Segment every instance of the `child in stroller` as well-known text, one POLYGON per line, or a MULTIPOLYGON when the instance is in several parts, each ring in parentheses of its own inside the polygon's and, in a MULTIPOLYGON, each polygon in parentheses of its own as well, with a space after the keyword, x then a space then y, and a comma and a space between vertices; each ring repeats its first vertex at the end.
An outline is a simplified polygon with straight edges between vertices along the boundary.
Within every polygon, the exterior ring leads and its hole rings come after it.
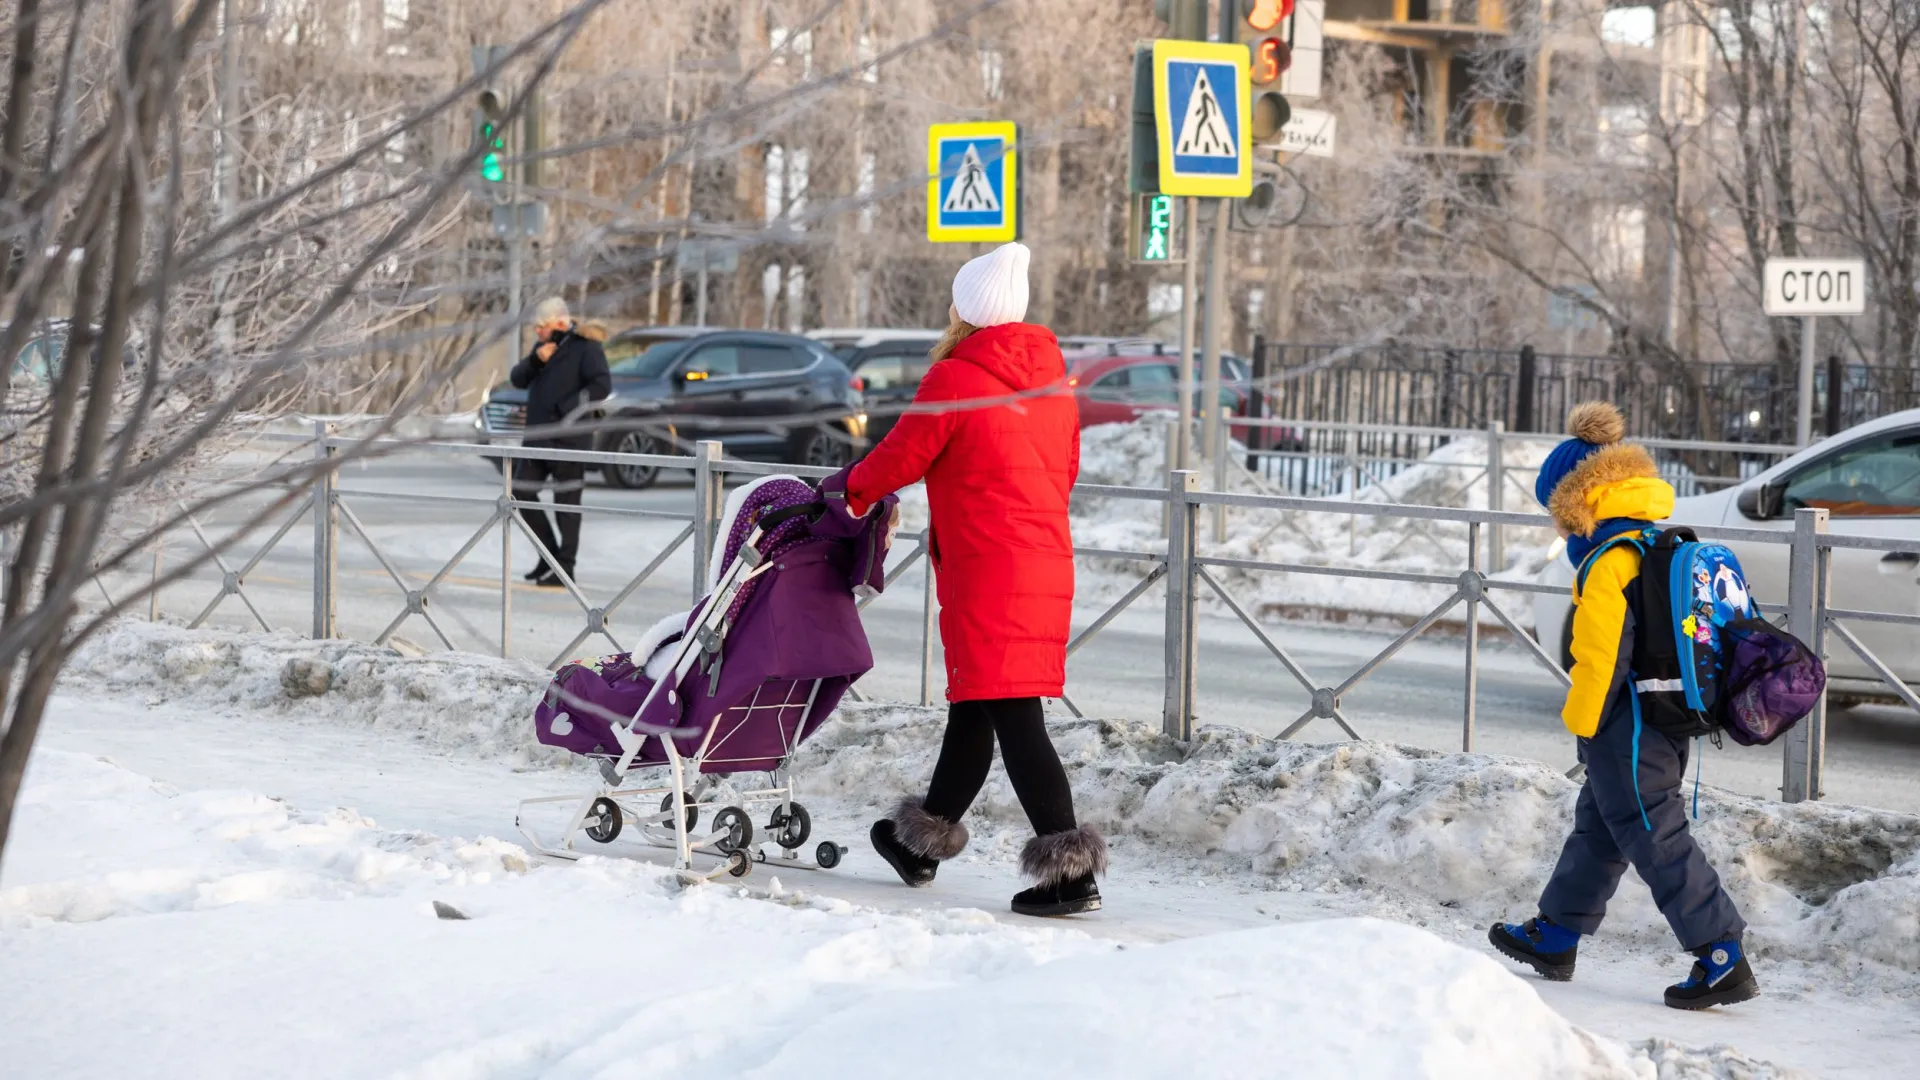
MULTIPOLYGON (((880 514, 849 516, 843 499, 822 499, 816 489, 793 476, 775 474, 744 486, 730 495, 707 574, 708 592, 692 611, 663 618, 631 652, 563 666, 534 710, 538 740, 598 761, 605 782, 584 794, 524 800, 516 824, 538 851, 574 859, 577 834, 608 844, 632 823, 646 842, 675 849, 675 868, 688 876, 746 875, 755 861, 795 867, 812 828, 807 812, 795 799, 790 758, 873 663, 855 599, 884 588, 886 554, 898 519, 896 499, 880 514), (550 843, 525 824, 526 806, 560 801, 577 804, 563 835, 550 843), (781 854, 769 857, 755 844, 752 806, 770 806, 765 828, 781 854), (719 781, 745 773, 767 773, 765 786, 741 790, 719 781), (694 875, 694 854, 719 855, 721 867, 694 875), (665 770, 649 784, 629 787, 631 774, 641 770, 665 770), (696 833, 704 810, 708 813, 708 832, 696 833)), ((814 861, 821 869, 836 866, 846 849, 828 840, 815 848, 814 861)))

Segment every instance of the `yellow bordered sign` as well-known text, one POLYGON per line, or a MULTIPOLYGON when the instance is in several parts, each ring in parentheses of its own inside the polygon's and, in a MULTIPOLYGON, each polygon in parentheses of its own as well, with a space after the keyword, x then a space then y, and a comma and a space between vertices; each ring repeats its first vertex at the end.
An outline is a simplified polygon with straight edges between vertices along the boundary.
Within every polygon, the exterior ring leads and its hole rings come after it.
POLYGON ((1250 54, 1245 45, 1161 39, 1155 41, 1153 56, 1154 98, 1162 193, 1174 196, 1245 198, 1252 191, 1251 97, 1249 75, 1250 54))
POLYGON ((1017 125, 1009 120, 931 125, 929 131, 927 236, 932 242, 1007 242, 1018 238, 1018 196, 1017 125))

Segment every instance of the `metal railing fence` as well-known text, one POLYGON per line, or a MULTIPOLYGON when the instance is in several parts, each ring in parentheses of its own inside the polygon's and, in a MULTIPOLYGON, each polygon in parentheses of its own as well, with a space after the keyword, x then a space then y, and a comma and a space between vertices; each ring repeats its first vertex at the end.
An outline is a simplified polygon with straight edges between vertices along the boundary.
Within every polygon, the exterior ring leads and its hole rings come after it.
MULTIPOLYGON (((1193 735, 1195 691, 1201 680, 1197 621, 1203 597, 1211 596, 1257 640, 1285 677, 1306 692, 1311 704, 1279 734, 1290 739, 1317 720, 1330 720, 1350 738, 1362 735, 1341 700, 1417 639, 1463 608, 1461 749, 1474 750, 1483 612, 1513 637, 1557 686, 1570 684, 1559 663, 1511 614, 1508 597, 1563 592, 1554 586, 1492 577, 1503 529, 1550 527, 1548 516, 1530 513, 1205 490, 1196 471, 1174 470, 1164 488, 1078 485, 1075 498, 1129 500, 1159 507, 1167 523, 1165 551, 1076 548, 1078 556, 1137 563, 1144 569, 1138 581, 1073 637, 1067 651, 1076 654, 1154 588, 1164 585, 1163 729, 1183 741, 1193 735), (1345 674, 1313 672, 1270 634, 1255 612, 1222 581, 1226 572, 1286 573, 1442 587, 1447 594, 1372 656, 1345 674), (1202 547, 1201 509, 1215 512, 1327 514, 1356 519, 1405 519, 1463 525, 1468 539, 1459 569, 1449 573, 1227 557, 1202 547)), ((347 536, 366 546, 395 588, 393 615, 373 640, 385 644, 405 622, 418 616, 448 649, 456 647, 435 616, 435 596, 458 566, 493 532, 501 547, 499 650, 504 657, 512 647, 512 555, 516 533, 554 562, 522 515, 528 509, 552 510, 553 504, 515 497, 509 467, 496 498, 381 492, 352 487, 330 473, 243 564, 233 567, 196 521, 191 531, 214 555, 221 574, 218 593, 190 624, 199 627, 229 596, 238 599, 263 628, 272 629, 246 592, 247 577, 303 517, 312 515, 312 637, 337 635, 338 555, 347 536), (356 501, 394 498, 483 507, 490 515, 431 575, 407 574, 374 537, 353 508, 356 501)), ((556 667, 596 635, 623 652, 628 646, 608 620, 682 548, 690 546, 693 560, 689 597, 697 600, 721 518, 727 479, 783 473, 818 479, 830 470, 724 459, 719 443, 706 442, 688 457, 465 444, 405 444, 405 450, 430 454, 684 469, 694 477, 692 513, 584 505, 583 515, 686 523, 621 588, 597 600, 568 575, 560 580, 579 610, 578 629, 547 665, 556 667)), ((1702 537, 1788 547, 1789 594, 1785 605, 1762 605, 1768 615, 1786 614, 1789 630, 1821 652, 1835 639, 1856 654, 1893 696, 1920 711, 1920 695, 1849 630, 1849 623, 1895 624, 1920 630, 1920 615, 1835 608, 1829 602, 1832 552, 1849 549, 1920 554, 1920 542, 1832 533, 1824 509, 1800 509, 1791 532, 1725 527, 1697 528, 1702 537)), ((1788 802, 1820 797, 1825 754, 1825 699, 1785 740, 1781 792, 1788 802)), ((920 703, 934 700, 935 603, 932 574, 926 574, 920 601, 920 703)), ((929 556, 929 530, 899 535, 889 584, 929 556)), ((315 454, 330 455, 359 442, 320 429, 311 440, 315 454)), ((1069 693, 1061 703, 1077 717, 1083 714, 1069 693)))

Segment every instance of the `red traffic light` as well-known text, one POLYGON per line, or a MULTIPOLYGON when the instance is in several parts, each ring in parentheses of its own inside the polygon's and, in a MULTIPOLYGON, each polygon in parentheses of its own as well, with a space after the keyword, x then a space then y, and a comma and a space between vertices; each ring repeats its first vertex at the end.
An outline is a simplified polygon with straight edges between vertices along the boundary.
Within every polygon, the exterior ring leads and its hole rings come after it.
POLYGON ((1295 6, 1294 0, 1243 0, 1242 8, 1248 25, 1257 31, 1263 32, 1274 29, 1281 20, 1292 14, 1295 6))

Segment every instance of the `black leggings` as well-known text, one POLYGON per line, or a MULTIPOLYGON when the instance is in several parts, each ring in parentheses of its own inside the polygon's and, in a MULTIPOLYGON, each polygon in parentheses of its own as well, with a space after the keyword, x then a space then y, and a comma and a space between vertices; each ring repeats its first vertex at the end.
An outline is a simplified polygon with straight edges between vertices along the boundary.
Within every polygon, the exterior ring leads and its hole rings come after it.
POLYGON ((1070 788, 1058 755, 1046 731, 1040 698, 1015 698, 952 703, 940 753, 923 804, 925 811, 957 823, 974 801, 988 777, 997 735, 1004 765, 1013 788, 1037 835, 1065 832, 1077 827, 1070 788))

